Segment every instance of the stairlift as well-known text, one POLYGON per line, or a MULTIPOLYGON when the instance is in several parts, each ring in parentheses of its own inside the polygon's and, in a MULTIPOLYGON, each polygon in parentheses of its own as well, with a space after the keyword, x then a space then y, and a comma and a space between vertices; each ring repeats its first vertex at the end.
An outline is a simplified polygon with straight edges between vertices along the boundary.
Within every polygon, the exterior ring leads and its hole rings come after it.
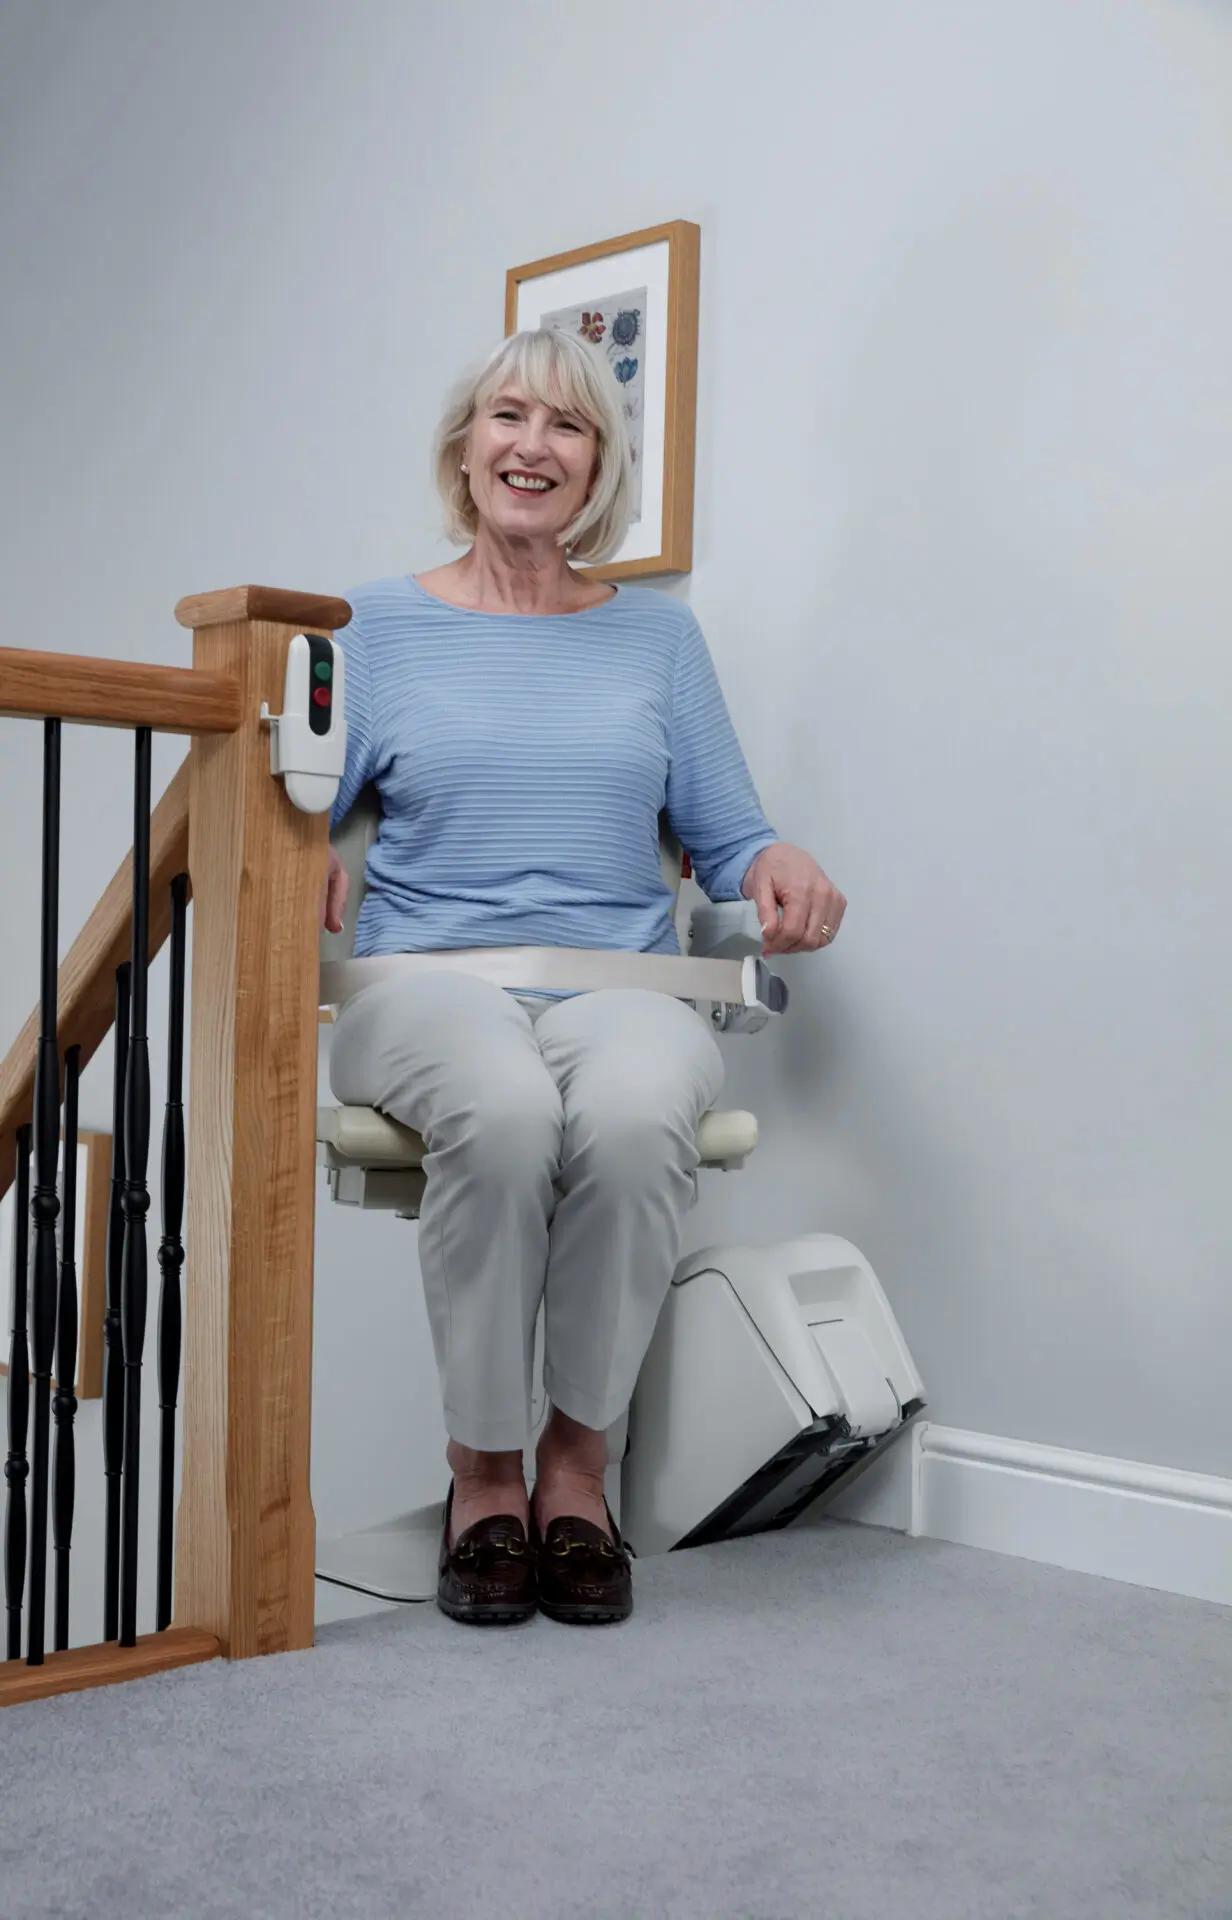
MULTIPOLYGON (((925 1404, 920 1380, 878 1279, 856 1247, 834 1235, 819 1233, 760 1247, 725 1246, 687 1255, 677 1268, 627 1415, 609 1433, 608 1499, 628 1543, 640 1557, 786 1525, 808 1506, 832 1494, 899 1437, 925 1404)), ((379 830, 379 805, 369 792, 333 836, 351 881, 342 933, 322 935, 321 1003, 336 1004, 392 968, 464 967, 506 985, 575 988, 637 985, 695 1000, 720 1031, 755 1031, 786 1008, 786 989, 760 959, 762 939, 751 902, 700 904, 693 910, 682 957, 523 949, 512 959, 498 949, 364 961, 351 958, 368 851, 379 830)), ((418 1135, 371 1108, 323 1107, 318 1115, 318 1155, 335 1202, 416 1218, 424 1189, 424 1143, 418 1135)), ((434 1597, 447 1472, 442 1461, 441 1500, 373 1527, 318 1542, 316 1572, 322 1580, 398 1602, 434 1597)), ((757 1118, 745 1112, 711 1112, 702 1118, 696 1140, 703 1168, 739 1169, 757 1146, 757 1118)), ((679 897, 683 857, 677 845, 664 840, 664 879, 679 897)), ((540 1386, 534 1405, 527 1461, 549 1412, 540 1386)), ((541 1377, 542 1327, 533 1378, 541 1377)))

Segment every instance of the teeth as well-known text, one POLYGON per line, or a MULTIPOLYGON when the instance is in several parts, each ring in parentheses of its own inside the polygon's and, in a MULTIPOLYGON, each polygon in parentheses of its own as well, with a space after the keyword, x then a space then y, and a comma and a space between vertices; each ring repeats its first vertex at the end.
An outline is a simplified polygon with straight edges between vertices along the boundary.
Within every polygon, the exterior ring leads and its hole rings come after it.
POLYGON ((507 474, 503 477, 507 485, 519 490, 538 491, 545 491, 550 489, 552 483, 546 479, 533 477, 526 477, 516 474, 507 474))

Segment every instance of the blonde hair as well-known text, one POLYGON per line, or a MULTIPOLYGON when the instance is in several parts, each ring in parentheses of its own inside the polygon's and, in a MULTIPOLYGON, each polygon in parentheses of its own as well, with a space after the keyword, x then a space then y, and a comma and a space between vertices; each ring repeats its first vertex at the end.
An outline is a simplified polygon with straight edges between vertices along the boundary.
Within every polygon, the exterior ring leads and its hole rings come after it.
POLYGON ((629 438, 618 386, 605 360, 578 337, 542 328, 514 334, 501 343, 478 368, 463 376, 449 397, 436 434, 434 454, 436 482, 445 510, 446 532, 455 545, 469 545, 477 532, 478 518, 467 475, 461 471, 462 447, 480 406, 504 385, 516 385, 537 401, 589 422, 597 434, 597 470, 588 498, 572 523, 557 538, 575 560, 595 564, 610 558, 621 546, 630 524, 632 501, 632 468, 629 438))

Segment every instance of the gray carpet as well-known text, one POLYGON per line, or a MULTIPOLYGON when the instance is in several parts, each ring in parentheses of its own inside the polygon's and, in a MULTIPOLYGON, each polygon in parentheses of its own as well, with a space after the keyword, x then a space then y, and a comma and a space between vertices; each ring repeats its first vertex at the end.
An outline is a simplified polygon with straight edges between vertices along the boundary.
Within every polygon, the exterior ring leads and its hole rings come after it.
POLYGON ((519 1630, 474 1632, 421 1608, 324 1628, 316 1652, 238 1666, 212 1665, 130 1686, 6 1711, 0 1723, 0 1912, 5 1920, 142 1920, 180 1915, 275 1920, 580 1916, 587 1920, 1079 1920, 1232 1920, 1232 1611, 950 1546, 837 1524, 656 1560, 637 1567, 638 1615, 627 1627, 586 1633, 539 1621, 519 1630))

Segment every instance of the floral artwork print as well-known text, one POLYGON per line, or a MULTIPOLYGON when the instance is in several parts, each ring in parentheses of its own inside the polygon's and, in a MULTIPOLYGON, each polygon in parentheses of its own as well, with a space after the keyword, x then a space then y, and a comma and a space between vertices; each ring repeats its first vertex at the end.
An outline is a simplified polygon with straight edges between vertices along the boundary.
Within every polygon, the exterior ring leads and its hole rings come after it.
POLYGON ((633 523, 640 521, 642 488, 641 474, 644 436, 644 382, 647 291, 645 287, 606 298, 598 304, 586 303, 540 315, 540 327, 574 333, 602 352, 619 386, 629 434, 633 471, 633 523))

